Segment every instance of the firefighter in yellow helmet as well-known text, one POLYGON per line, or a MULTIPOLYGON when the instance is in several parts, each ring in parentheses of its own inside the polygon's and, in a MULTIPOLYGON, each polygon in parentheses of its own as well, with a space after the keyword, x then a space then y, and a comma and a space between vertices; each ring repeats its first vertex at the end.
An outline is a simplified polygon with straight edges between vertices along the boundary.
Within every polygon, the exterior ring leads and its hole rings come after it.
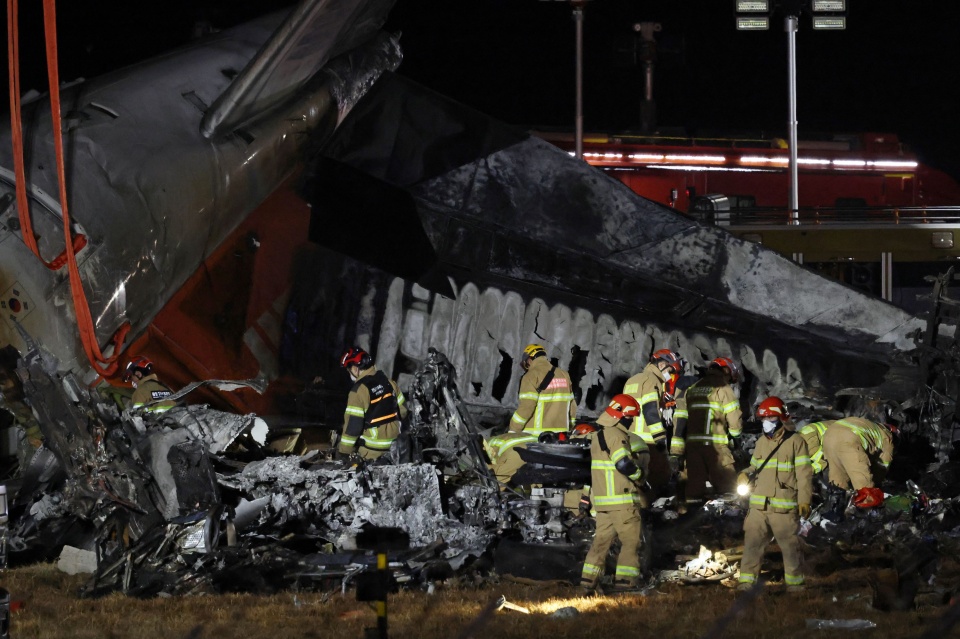
POLYGON ((596 590, 603 572, 608 551, 614 540, 619 538, 621 546, 617 561, 614 584, 615 589, 625 589, 637 586, 641 576, 639 555, 642 533, 642 525, 640 505, 640 487, 649 459, 647 448, 642 439, 630 431, 630 422, 638 417, 640 412, 637 402, 630 395, 620 394, 614 397, 605 411, 597 420, 598 430, 589 433, 591 460, 591 502, 596 513, 596 530, 592 545, 584 561, 581 577, 581 585, 587 592, 596 590))
POLYGON ((365 460, 377 459, 387 452, 400 433, 401 420, 406 416, 405 398, 396 383, 376 368, 370 355, 358 347, 354 346, 347 349, 340 358, 340 365, 346 369, 354 383, 349 393, 344 418, 344 424, 337 448, 339 453, 344 455, 356 452, 365 460))
POLYGON ((686 406, 686 420, 678 419, 675 425, 675 433, 671 445, 671 455, 686 458, 686 501, 688 505, 695 506, 703 502, 708 479, 718 493, 732 492, 735 488, 737 474, 730 446, 742 433, 742 414, 737 397, 731 385, 739 380, 739 368, 730 358, 720 357, 711 362, 705 377, 688 388, 685 394, 686 406))
POLYGON ((161 382, 153 371, 153 364, 148 358, 141 356, 136 356, 128 364, 122 379, 132 385, 135 390, 131 397, 131 408, 144 410, 157 413, 164 412, 175 406, 176 402, 163 399, 173 394, 171 390, 161 382))
POLYGON ((683 372, 683 364, 680 355, 666 348, 654 352, 643 371, 629 378, 624 385, 623 392, 634 398, 640 406, 640 415, 633 421, 632 432, 642 438, 650 450, 651 459, 649 475, 646 479, 656 494, 668 485, 671 475, 671 467, 666 455, 667 434, 661 412, 661 408, 665 386, 674 376, 683 372))
POLYGON ((524 348, 520 364, 525 371, 520 381, 518 399, 518 406, 511 419, 510 430, 514 432, 522 432, 538 436, 545 432, 569 432, 575 424, 577 405, 574 397, 572 381, 567 371, 553 365, 547 357, 544 347, 538 344, 530 344, 524 348))
POLYGON ((803 589, 804 578, 801 568, 801 553, 797 536, 799 517, 809 517, 812 494, 812 470, 806 444, 803 438, 784 426, 789 416, 781 399, 769 396, 757 408, 757 416, 762 422, 763 435, 758 439, 751 460, 750 469, 739 475, 738 482, 738 493, 749 494, 749 511, 744 523, 745 540, 738 587, 744 589, 751 588, 758 578, 765 549, 772 534, 782 551, 786 586, 788 591, 803 589))
POLYGON ((484 447, 491 461, 491 467, 500 482, 508 484, 514 473, 524 464, 516 450, 537 441, 543 433, 569 433, 575 423, 576 407, 571 378, 567 372, 553 365, 546 356, 545 348, 538 344, 528 344, 521 355, 520 365, 525 372, 520 381, 517 410, 512 415, 508 432, 491 438, 484 447))

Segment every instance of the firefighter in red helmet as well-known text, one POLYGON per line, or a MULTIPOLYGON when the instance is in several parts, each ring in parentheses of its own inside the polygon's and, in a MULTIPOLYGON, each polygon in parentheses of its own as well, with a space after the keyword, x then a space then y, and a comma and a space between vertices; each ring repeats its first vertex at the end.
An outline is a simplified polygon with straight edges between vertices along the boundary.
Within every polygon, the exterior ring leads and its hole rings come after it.
POLYGON ((177 404, 173 401, 163 399, 172 395, 172 391, 166 385, 161 382, 153 371, 153 364, 148 358, 141 356, 135 356, 128 363, 122 378, 124 382, 129 382, 135 389, 131 398, 131 409, 142 409, 152 412, 165 412, 177 404))
POLYGON ((789 417, 783 401, 776 397, 768 397, 758 407, 756 415, 762 422, 763 435, 757 441, 748 470, 740 474, 738 481, 738 493, 749 496, 749 512, 744 522, 745 542, 738 588, 747 589, 757 582, 765 549, 772 534, 782 551, 785 583, 789 592, 803 588, 804 579, 801 569, 801 554, 797 532, 800 517, 810 517, 813 473, 807 447, 803 437, 785 427, 789 417))
POLYGON ((399 435, 401 421, 406 415, 405 399, 397 384, 376 368, 369 353, 356 346, 351 346, 341 355, 340 364, 349 374, 354 383, 349 393, 344 418, 344 423, 338 444, 338 452, 345 455, 356 452, 364 459, 371 460, 379 458, 389 450, 399 435))
POLYGON ((685 393, 686 405, 686 420, 677 419, 671 446, 671 455, 686 458, 687 483, 686 488, 686 501, 688 506, 698 506, 703 502, 708 480, 718 493, 734 491, 737 477, 731 447, 742 434, 742 414, 737 396, 732 387, 740 378, 739 368, 731 358, 719 357, 711 362, 704 378, 692 385, 685 393))
POLYGON ((640 489, 649 461, 648 449, 642 439, 630 430, 631 422, 640 416, 640 407, 634 398, 626 394, 617 394, 597 420, 597 430, 586 434, 590 441, 591 463, 591 502, 596 513, 596 530, 593 543, 584 561, 581 577, 581 586, 587 591, 597 590, 608 551, 614 540, 619 538, 621 545, 613 584, 616 589, 628 589, 636 586, 640 579, 640 551, 642 532, 640 501, 640 489))

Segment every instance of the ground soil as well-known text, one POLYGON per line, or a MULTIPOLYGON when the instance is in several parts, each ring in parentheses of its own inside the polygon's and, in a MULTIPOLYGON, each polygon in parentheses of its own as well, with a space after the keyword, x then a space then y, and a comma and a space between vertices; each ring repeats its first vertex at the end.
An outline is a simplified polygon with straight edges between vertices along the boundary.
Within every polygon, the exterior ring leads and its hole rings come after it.
MULTIPOLYGON (((934 594, 921 595, 915 610, 884 613, 871 607, 873 568, 860 566, 809 579, 807 591, 785 594, 780 587, 769 586, 726 626, 722 634, 712 634, 741 594, 721 584, 699 585, 664 584, 649 594, 583 597, 573 585, 552 583, 519 583, 493 577, 474 583, 452 581, 437 585, 431 594, 420 588, 388 596, 388 634, 395 638, 501 638, 636 637, 693 638, 709 636, 772 638, 809 637, 960 637, 960 626, 945 634, 936 627, 949 608, 934 594), (877 624, 876 630, 807 630, 806 619, 868 619, 877 624), (490 604, 502 595, 510 602, 528 608, 530 615, 508 609, 489 613, 490 604), (571 618, 555 618, 550 615, 563 607, 574 607, 580 613, 571 618)), ((329 593, 284 592, 272 595, 211 595, 141 599, 115 594, 99 599, 80 599, 77 593, 85 578, 60 573, 54 564, 39 564, 10 570, 0 575, 0 584, 12 593, 12 639, 188 638, 192 639, 234 637, 249 639, 364 637, 364 629, 376 627, 377 616, 369 603, 358 602, 353 591, 329 593)), ((938 579, 955 580, 960 573, 956 560, 947 558, 938 579)))

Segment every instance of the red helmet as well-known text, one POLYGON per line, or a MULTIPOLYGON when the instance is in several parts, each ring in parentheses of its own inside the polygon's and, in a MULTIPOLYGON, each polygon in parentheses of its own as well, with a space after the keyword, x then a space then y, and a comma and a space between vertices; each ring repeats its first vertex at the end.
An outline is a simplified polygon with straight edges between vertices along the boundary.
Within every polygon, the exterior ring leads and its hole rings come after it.
POLYGON ((740 371, 738 366, 732 359, 724 357, 719 357, 710 362, 710 368, 727 369, 731 376, 731 381, 736 382, 740 380, 740 371))
POLYGON ((353 346, 346 349, 340 359, 340 365, 344 368, 355 365, 361 370, 368 369, 372 362, 371 355, 357 346, 353 346))
POLYGON ((640 408, 638 402, 631 396, 627 394, 619 394, 614 396, 605 411, 609 415, 619 420, 625 418, 632 418, 640 415, 640 408))
POLYGON ((655 363, 658 361, 664 361, 675 371, 679 373, 683 371, 685 364, 684 360, 675 352, 668 349, 661 349, 655 352, 654 352, 650 359, 651 363, 655 363))
POLYGON ((882 489, 874 487, 865 487, 858 490, 852 499, 853 506, 863 509, 881 506, 884 502, 884 493, 882 489))
POLYGON ((756 412, 757 418, 778 418, 782 421, 790 417, 784 403, 781 399, 775 396, 770 396, 761 402, 758 407, 756 412))
POLYGON ((147 358, 142 356, 136 356, 130 360, 126 367, 122 380, 126 382, 130 381, 135 372, 139 371, 144 376, 151 374, 153 365, 151 361, 147 358))
POLYGON ((584 436, 590 433, 598 430, 597 425, 592 423, 586 422, 581 422, 576 425, 572 433, 576 436, 584 436))

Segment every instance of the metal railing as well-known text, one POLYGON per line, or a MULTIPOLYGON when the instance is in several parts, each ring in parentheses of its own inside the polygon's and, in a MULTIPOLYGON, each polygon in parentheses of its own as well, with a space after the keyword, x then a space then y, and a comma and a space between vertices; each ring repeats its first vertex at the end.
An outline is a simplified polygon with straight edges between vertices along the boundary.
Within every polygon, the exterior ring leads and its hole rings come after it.
POLYGON ((828 208, 824 207, 800 208, 797 212, 798 225, 791 220, 791 209, 772 207, 732 208, 728 210, 693 210, 688 215, 703 223, 724 226, 850 226, 863 227, 934 224, 939 225, 960 225, 960 206, 940 206, 936 207, 860 207, 828 208))

